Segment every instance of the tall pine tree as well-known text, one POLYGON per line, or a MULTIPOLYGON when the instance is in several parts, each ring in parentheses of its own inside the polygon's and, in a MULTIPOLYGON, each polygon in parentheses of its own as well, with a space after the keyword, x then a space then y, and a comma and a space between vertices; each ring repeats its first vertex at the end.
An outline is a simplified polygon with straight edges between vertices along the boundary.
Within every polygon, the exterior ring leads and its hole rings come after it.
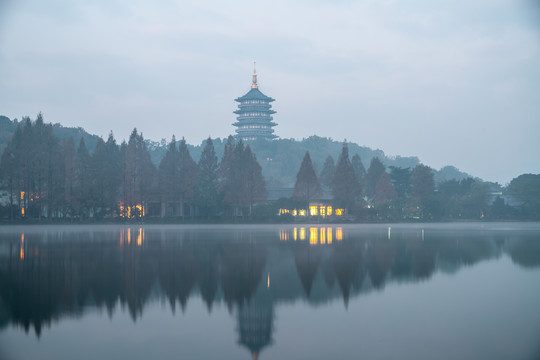
POLYGON ((313 167, 313 166, 309 152, 306 152, 296 177, 296 181, 293 194, 293 199, 299 201, 306 203, 307 206, 312 199, 318 196, 322 195, 322 190, 313 167))
POLYGON ((351 209, 354 205, 354 201, 361 195, 361 188, 355 174, 351 163, 349 159, 348 148, 347 143, 344 141, 342 151, 338 160, 334 177, 332 183, 332 190, 335 205, 351 209))

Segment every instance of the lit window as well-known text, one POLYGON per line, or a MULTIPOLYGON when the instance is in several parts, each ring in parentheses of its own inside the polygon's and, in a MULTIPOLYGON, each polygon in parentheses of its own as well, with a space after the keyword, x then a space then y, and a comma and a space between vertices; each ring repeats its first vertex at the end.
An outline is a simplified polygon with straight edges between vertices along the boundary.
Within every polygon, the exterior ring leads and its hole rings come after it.
POLYGON ((292 212, 293 217, 294 216, 297 216, 298 214, 297 210, 295 208, 292 212))
POLYGON ((300 211, 299 209, 299 215, 302 216, 306 216, 306 211, 305 209, 301 209, 300 211))
POLYGON ((332 216, 332 207, 330 206, 328 206, 326 210, 326 214, 330 216, 331 214, 332 216))
POLYGON ((345 210, 341 209, 336 209, 335 212, 336 215, 339 216, 343 215, 343 211, 345 210))
POLYGON ((326 210, 325 212, 326 207, 324 206, 320 206, 319 208, 319 212, 321 216, 325 216, 326 214, 326 210))
POLYGON ((313 216, 319 215, 318 214, 318 207, 315 205, 309 207, 310 211, 310 215, 313 216))

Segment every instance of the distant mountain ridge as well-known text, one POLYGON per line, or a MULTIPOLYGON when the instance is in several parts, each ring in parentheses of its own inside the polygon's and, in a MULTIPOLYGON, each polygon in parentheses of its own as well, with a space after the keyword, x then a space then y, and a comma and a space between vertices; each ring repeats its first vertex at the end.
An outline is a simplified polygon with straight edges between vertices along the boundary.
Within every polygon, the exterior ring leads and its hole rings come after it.
MULTIPOLYGON (((261 165, 268 187, 293 187, 299 167, 305 152, 309 150, 317 175, 321 171, 325 160, 330 154, 336 162, 344 142, 314 135, 301 140, 287 139, 278 139, 270 141, 262 140, 248 142, 261 165)), ((406 168, 413 168, 421 162, 417 157, 387 156, 381 149, 375 149, 348 142, 350 156, 357 154, 361 157, 364 167, 368 170, 370 162, 373 157, 378 157, 387 168, 391 166, 406 168)), ((92 153, 97 143, 99 136, 88 133, 81 127, 66 127, 56 122, 53 126, 53 133, 61 140, 73 137, 76 146, 84 138, 87 148, 92 153)), ((8 143, 18 124, 17 120, 10 120, 7 116, 0 116, 0 155, 8 143)), ((452 180, 461 180, 472 176, 459 170, 453 166, 446 166, 438 170, 434 170, 436 183, 452 180)), ((147 139, 146 143, 152 160, 157 166, 166 152, 169 142, 164 139, 157 141, 147 139)), ((222 158, 226 138, 212 138, 218 159, 222 158)), ((198 145, 187 145, 194 160, 198 161, 206 140, 204 140, 198 145)))

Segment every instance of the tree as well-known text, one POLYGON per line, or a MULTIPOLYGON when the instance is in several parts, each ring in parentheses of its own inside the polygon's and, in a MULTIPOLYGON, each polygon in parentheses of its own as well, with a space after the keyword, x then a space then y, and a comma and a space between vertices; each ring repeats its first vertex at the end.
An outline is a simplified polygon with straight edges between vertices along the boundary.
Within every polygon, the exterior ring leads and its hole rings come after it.
POLYGON ((420 212, 416 215, 423 219, 438 217, 441 212, 441 205, 439 201, 434 198, 434 190, 435 190, 433 170, 429 167, 419 163, 411 172, 411 190, 412 196, 411 203, 412 207, 420 211, 420 212))
POLYGON ((411 186, 412 196, 422 199, 425 199, 434 194, 435 187, 433 170, 429 167, 423 164, 419 164, 412 170, 411 177, 411 186))
POLYGON ((366 174, 366 171, 359 155, 355 154, 352 158, 351 161, 355 174, 359 182, 363 182, 362 181, 366 174))
POLYGON ((308 205, 314 197, 322 195, 322 190, 313 167, 313 166, 309 152, 306 153, 296 177, 296 181, 293 194, 293 199, 295 200, 304 202, 308 205))
POLYGON ((375 190, 374 199, 377 204, 380 204, 397 198, 397 193, 391 181, 390 177, 388 173, 384 172, 380 177, 375 190))
POLYGON ((508 194, 514 196, 523 202, 520 207, 522 212, 521 216, 525 218, 534 219, 540 218, 540 174, 523 174, 512 180, 507 189, 508 194))
POLYGON ((209 218, 214 213, 219 201, 218 194, 219 168, 213 143, 210 137, 206 141, 206 142, 198 164, 199 178, 195 190, 194 202, 199 208, 202 214, 209 218))
POLYGON ((342 206, 348 208, 352 208, 355 200, 357 199, 361 192, 361 188, 355 174, 351 163, 349 159, 348 148, 347 143, 344 141, 342 151, 339 157, 332 183, 332 192, 334 197, 334 201, 337 206, 342 206))
POLYGON ((369 198, 373 198, 376 190, 376 186, 379 181, 380 176, 385 172, 385 168, 381 161, 380 161, 378 157, 374 157, 371 161, 366 175, 364 181, 365 195, 369 198))
POLYGON ((173 134, 173 136, 167 151, 161 161, 158 168, 158 184, 160 199, 162 204, 161 217, 165 216, 167 204, 170 202, 175 203, 179 201, 179 183, 180 161, 179 153, 176 144, 176 140, 173 134))
POLYGON ((410 194, 410 186, 411 168, 403 168, 392 166, 390 166, 390 178, 399 198, 407 198, 410 194))
POLYGON ((329 155, 326 159, 321 172, 319 176, 320 182, 323 185, 330 187, 332 186, 332 183, 335 172, 335 166, 334 159, 329 155))
POLYGON ((150 195, 155 173, 155 167, 151 160, 142 134, 138 134, 135 128, 131 134, 128 143, 122 146, 121 151, 123 158, 123 194, 124 216, 135 217, 145 216, 146 212, 147 201, 150 195))
POLYGON ((243 142, 241 140, 235 145, 233 150, 226 150, 222 162, 222 177, 221 190, 223 193, 224 202, 233 208, 233 217, 235 208, 248 208, 248 215, 251 215, 253 205, 256 201, 266 199, 267 195, 265 181, 262 175, 262 170, 249 146, 244 146, 243 142))
POLYGON ((185 203, 190 201, 193 197, 198 178, 198 168, 196 163, 191 157, 184 138, 180 142, 178 150, 179 156, 179 183, 180 205, 180 214, 183 219, 185 215, 184 208, 185 203))

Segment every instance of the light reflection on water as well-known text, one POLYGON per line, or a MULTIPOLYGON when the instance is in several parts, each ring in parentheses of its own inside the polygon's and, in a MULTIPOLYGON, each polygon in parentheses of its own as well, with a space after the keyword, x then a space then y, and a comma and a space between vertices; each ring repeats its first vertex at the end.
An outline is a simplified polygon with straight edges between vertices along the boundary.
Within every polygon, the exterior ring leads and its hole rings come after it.
MULTIPOLYGON (((353 329, 370 318, 370 314, 357 314, 364 304, 376 299, 374 314, 387 302, 392 302, 385 312, 394 315, 373 320, 372 328, 384 323, 389 334, 404 326, 406 317, 416 309, 420 315, 416 323, 428 326, 442 321, 452 325, 455 319, 445 319, 445 311, 424 317, 420 309, 432 309, 434 300, 449 313, 472 307, 482 308, 481 297, 489 293, 492 309, 500 309, 505 298, 504 308, 537 314, 536 308, 526 308, 532 298, 540 301, 540 227, 524 230, 514 226, 512 230, 491 230, 500 225, 489 225, 442 228, 435 226, 348 226, 308 225, 302 226, 198 227, 151 226, 78 228, 74 227, 15 228, 2 231, 0 237, 0 346, 12 359, 27 358, 24 348, 48 352, 51 358, 70 358, 61 347, 47 348, 47 340, 64 333, 71 317, 81 318, 76 329, 97 334, 120 323, 125 310, 136 326, 121 329, 126 336, 150 335, 146 327, 152 320, 161 319, 152 331, 153 335, 168 331, 169 318, 183 317, 190 320, 179 325, 187 337, 200 333, 222 343, 231 336, 211 331, 218 328, 235 333, 236 342, 225 344, 220 354, 237 357, 238 345, 250 353, 248 357, 264 357, 265 353, 275 357, 301 356, 290 350, 290 341, 302 343, 307 335, 324 334, 335 353, 350 357, 357 356, 350 348, 359 340, 336 333, 353 329), (106 310, 102 317, 91 321, 91 308, 106 310), (472 287, 460 287, 451 281, 475 281, 472 287), (280 318, 280 308, 289 313, 291 304, 297 309, 285 318, 280 318), (483 278, 476 275, 488 265, 492 268, 483 278), (313 309, 315 318, 301 318, 308 309, 313 309), (473 298, 461 293, 474 293, 478 287, 484 289, 473 298), (504 287, 515 290, 510 301, 504 287), (450 285, 463 290, 454 294, 449 289, 450 285), (290 334, 289 328, 297 328, 300 333, 290 334), (204 330, 196 331, 206 322, 210 323, 204 330), (155 308, 158 303, 168 304, 165 308, 155 308), (450 294, 441 300, 440 293, 450 294)), ((529 322, 504 335, 516 341, 516 330, 527 349, 520 351, 531 356, 539 351, 525 337, 540 335, 540 315, 529 317, 529 322)), ((199 343, 206 340, 195 337, 180 350, 167 342, 158 340, 147 346, 158 347, 163 352, 204 356, 199 343)), ((400 354, 404 345, 397 342, 384 345, 397 350, 371 351, 371 356, 400 354)), ((501 314, 488 312, 475 326, 484 333, 494 330, 483 329, 481 321, 493 322, 501 314)), ((414 350, 425 344, 419 339, 410 339, 409 356, 420 357, 414 350)), ((120 353, 120 357, 141 358, 143 353, 134 348, 120 353)), ((480 342, 471 354, 495 354, 480 342)), ((466 332, 472 325, 464 321, 448 327, 466 332)), ((75 347, 86 348, 90 342, 84 338, 74 338, 75 347)), ((305 358, 319 358, 319 352, 305 348, 305 358)), ((444 347, 453 341, 440 336, 434 342, 444 347)), ((106 357, 110 349, 101 342, 100 346, 106 357)), ((502 351, 498 356, 515 354, 502 351)))

